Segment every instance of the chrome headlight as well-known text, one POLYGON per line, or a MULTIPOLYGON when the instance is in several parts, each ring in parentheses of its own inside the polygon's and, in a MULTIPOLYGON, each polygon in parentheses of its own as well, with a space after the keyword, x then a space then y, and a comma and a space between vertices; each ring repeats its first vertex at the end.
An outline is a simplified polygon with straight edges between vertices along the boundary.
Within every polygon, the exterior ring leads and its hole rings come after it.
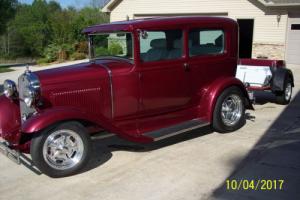
POLYGON ((17 91, 17 88, 15 82, 11 80, 5 80, 3 85, 4 89, 4 93, 6 97, 10 98, 16 95, 17 91))
POLYGON ((24 99, 23 99, 25 103, 28 107, 32 107, 37 99, 38 95, 37 90, 30 86, 28 87, 26 87, 23 94, 24 99))

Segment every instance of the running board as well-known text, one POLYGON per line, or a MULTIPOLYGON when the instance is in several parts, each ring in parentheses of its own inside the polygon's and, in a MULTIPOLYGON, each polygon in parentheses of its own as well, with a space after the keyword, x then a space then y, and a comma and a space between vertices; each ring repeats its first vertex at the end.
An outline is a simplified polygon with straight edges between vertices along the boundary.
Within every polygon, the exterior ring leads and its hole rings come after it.
POLYGON ((199 128, 209 125, 210 123, 203 121, 202 121, 198 119, 194 119, 194 120, 187 121, 183 123, 172 126, 165 128, 160 129, 156 131, 147 132, 142 135, 153 138, 154 141, 157 141, 170 137, 186 132, 199 128))

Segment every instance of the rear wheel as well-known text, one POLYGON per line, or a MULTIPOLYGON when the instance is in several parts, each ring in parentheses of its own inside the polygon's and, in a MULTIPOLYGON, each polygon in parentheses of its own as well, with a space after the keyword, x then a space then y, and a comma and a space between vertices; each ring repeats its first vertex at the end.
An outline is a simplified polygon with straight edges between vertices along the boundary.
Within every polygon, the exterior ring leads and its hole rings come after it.
POLYGON ((292 82, 291 78, 287 76, 286 78, 285 78, 283 91, 281 92, 276 93, 276 102, 279 104, 285 105, 289 104, 292 97, 292 82))
POLYGON ((230 87, 226 89, 225 89, 222 93, 218 98, 215 107, 213 117, 213 128, 217 131, 221 133, 231 132, 236 130, 242 127, 245 123, 245 99, 244 95, 241 90, 237 87, 230 87))
POLYGON ((88 161, 91 149, 90 139, 84 127, 80 124, 76 122, 68 122, 59 125, 50 129, 44 131, 38 136, 32 139, 30 152, 34 163, 43 173, 51 177, 63 177, 67 176, 72 175, 80 171, 88 161))

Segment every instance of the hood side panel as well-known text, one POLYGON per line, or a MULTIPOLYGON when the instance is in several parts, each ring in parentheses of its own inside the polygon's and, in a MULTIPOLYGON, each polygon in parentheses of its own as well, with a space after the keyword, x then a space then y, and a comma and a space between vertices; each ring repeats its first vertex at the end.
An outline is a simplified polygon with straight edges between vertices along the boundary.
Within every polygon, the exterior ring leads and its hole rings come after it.
POLYGON ((74 107, 85 113, 104 117, 110 119, 111 117, 111 109, 110 92, 109 88, 110 84, 107 72, 102 67, 98 67, 92 64, 84 64, 82 65, 72 66, 37 72, 37 74, 41 83, 41 90, 43 106, 42 109, 53 107, 59 107, 63 106, 68 107, 74 107))

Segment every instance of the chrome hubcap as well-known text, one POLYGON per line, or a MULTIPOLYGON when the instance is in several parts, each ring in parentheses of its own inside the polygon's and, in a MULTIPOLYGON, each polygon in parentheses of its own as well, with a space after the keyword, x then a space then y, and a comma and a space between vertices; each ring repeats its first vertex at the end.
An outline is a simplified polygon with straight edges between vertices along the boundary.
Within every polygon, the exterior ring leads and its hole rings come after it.
POLYGON ((290 100, 292 93, 292 87, 291 83, 288 83, 285 90, 285 98, 288 102, 290 100))
POLYGON ((228 126, 232 126, 236 124, 240 119, 242 115, 243 109, 242 101, 240 97, 237 95, 233 94, 227 97, 226 97, 222 104, 221 115, 222 120, 225 125, 228 126))
POLYGON ((49 135, 46 140, 43 146, 43 155, 44 159, 48 165, 55 169, 60 170, 64 170, 69 169, 73 167, 77 164, 79 163, 82 158, 84 149, 83 141, 82 140, 78 135, 77 133, 71 130, 58 130, 49 135))

